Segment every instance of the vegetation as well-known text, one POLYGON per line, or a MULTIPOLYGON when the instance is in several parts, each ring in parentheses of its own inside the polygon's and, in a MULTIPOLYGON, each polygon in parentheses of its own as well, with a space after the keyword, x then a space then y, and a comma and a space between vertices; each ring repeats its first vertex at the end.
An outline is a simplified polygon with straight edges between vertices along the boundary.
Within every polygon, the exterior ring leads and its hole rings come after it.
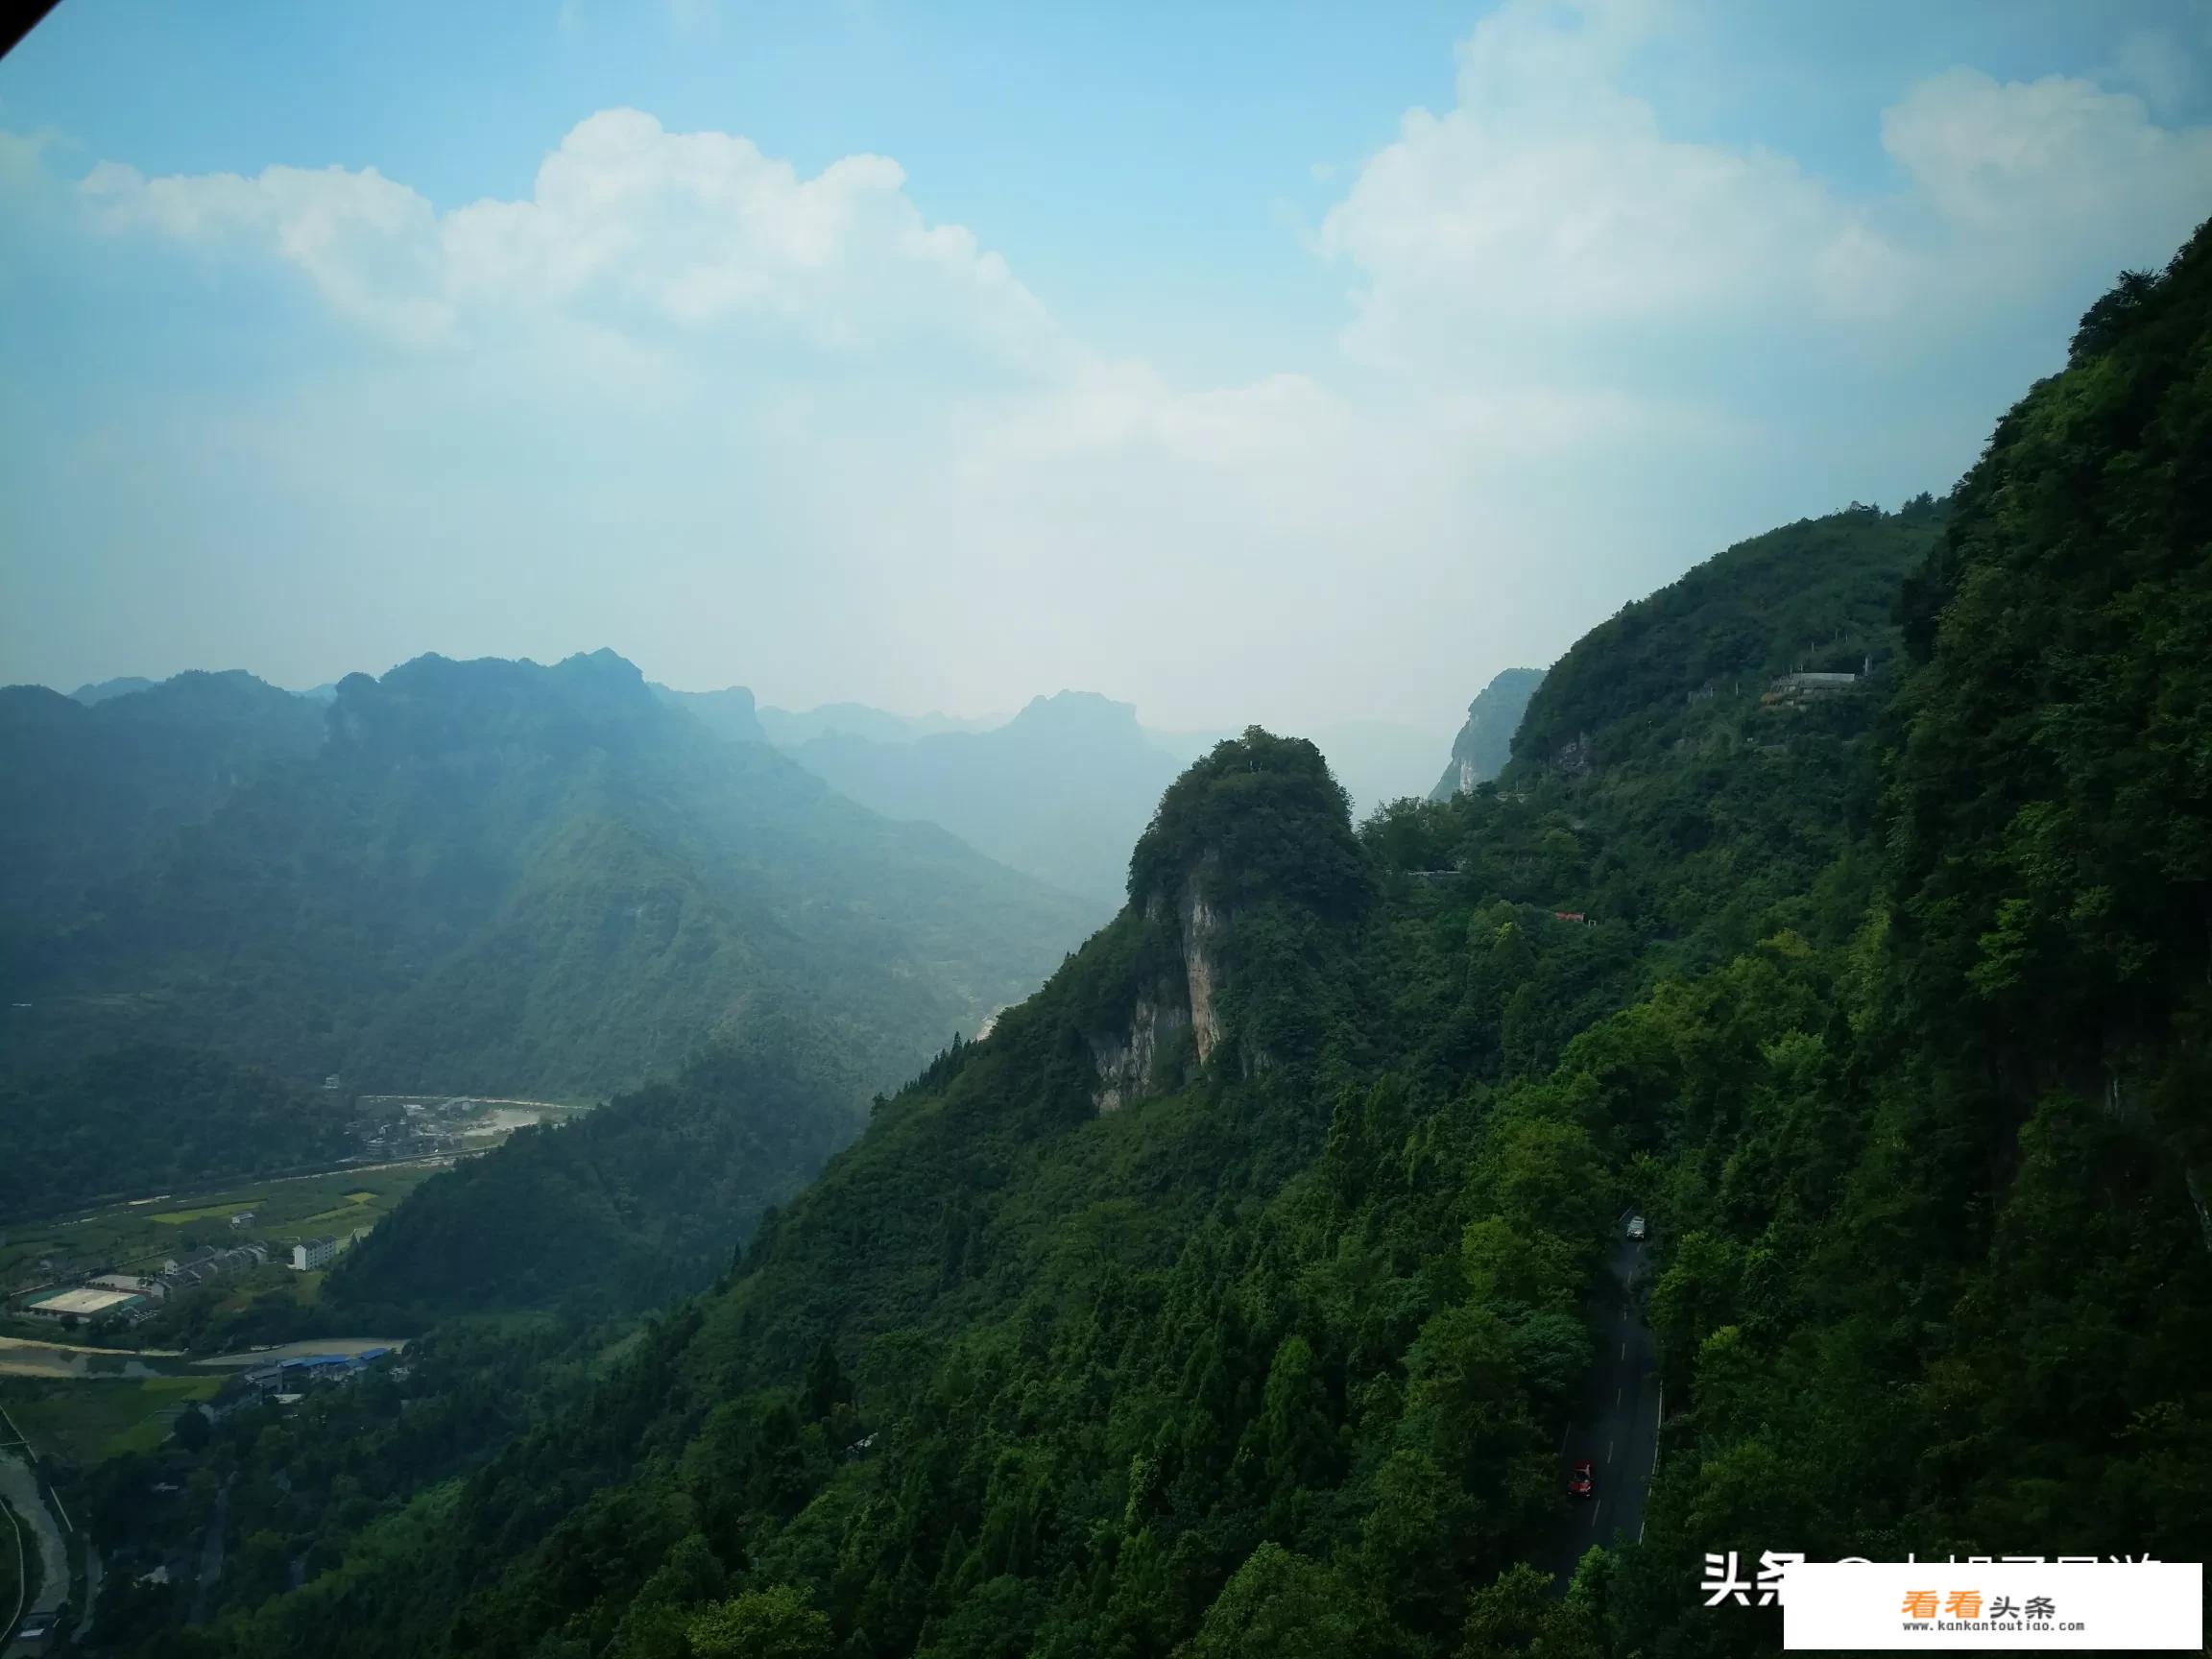
POLYGON ((700 1288, 727 1264, 767 1207, 790 1196, 853 1132, 832 1085, 794 1074, 781 1058, 793 1045, 766 1041, 752 1054, 725 1048, 701 1057, 677 1079, 618 1097, 568 1125, 518 1130, 500 1147, 426 1182, 385 1225, 342 1259, 324 1286, 329 1319, 377 1330, 417 1330, 429 1315, 469 1311, 559 1309, 589 1315, 636 1311, 700 1288))
POLYGON ((10 961, 17 951, 40 952, 47 930, 80 919, 89 893, 102 882, 153 857, 176 831, 203 822, 256 778, 312 755, 325 738, 324 709, 240 671, 182 674, 158 685, 136 681, 110 694, 86 686, 73 699, 32 685, 0 688, 0 977, 12 987, 30 964, 10 961))
POLYGON ((87 908, 0 966, 15 998, 8 1063, 61 1065, 129 1038, 191 1040, 307 1078, 337 1071, 358 1087, 591 1095, 670 1073, 718 1034, 770 1024, 791 1033, 796 1063, 840 1070, 844 1098, 855 1106, 1033 984, 1081 933, 1086 907, 987 861, 929 826, 890 824, 848 803, 763 745, 727 742, 654 695, 629 663, 605 652, 554 666, 421 658, 376 680, 352 675, 338 687, 326 742, 311 759, 259 777, 135 872, 117 873, 87 908))
POLYGON ((352 1148, 345 1124, 326 1104, 266 1072, 205 1052, 143 1044, 98 1056, 65 1072, 0 1082, 0 1134, 10 1152, 0 1163, 0 1217, 58 1213, 104 1197, 144 1192, 344 1158, 352 1148))
MULTIPOLYGON (((1773 1648, 1775 1611, 1702 1606, 1702 1553, 2206 1555, 2212 1258, 2199 1202, 2212 956, 2204 869, 2212 613, 2212 230, 2156 277, 2130 277, 2087 318, 2066 373, 2032 390, 1947 504, 1853 510, 1746 542, 1599 629, 1546 677, 1502 780, 1442 804, 1400 803, 1355 830, 1312 746, 1256 731, 1217 747, 1168 791, 1130 863, 1129 908, 982 1041, 950 1047, 757 1236, 717 1284, 615 1347, 434 1335, 405 1395, 364 1386, 299 1428, 241 1412, 187 1480, 254 1493, 266 1561, 307 1552, 306 1583, 227 1572, 212 1626, 119 1602, 115 1625, 153 1654, 954 1655, 1714 1655, 1773 1648), (1671 1411, 1645 1536, 1576 1555, 1555 1450, 1593 1354, 1584 1313, 1621 1211, 1634 1202, 1656 1223, 1649 1308, 1671 1411), (1223 1037, 1208 1058, 1158 1056, 1138 1097, 1100 1113, 1097 1043, 1218 975, 1223 1037), (1842 688, 1770 687, 1779 673, 1872 670, 1842 688)), ((132 1519, 149 1469, 104 1474, 103 1524, 159 1537, 162 1516, 132 1519)))

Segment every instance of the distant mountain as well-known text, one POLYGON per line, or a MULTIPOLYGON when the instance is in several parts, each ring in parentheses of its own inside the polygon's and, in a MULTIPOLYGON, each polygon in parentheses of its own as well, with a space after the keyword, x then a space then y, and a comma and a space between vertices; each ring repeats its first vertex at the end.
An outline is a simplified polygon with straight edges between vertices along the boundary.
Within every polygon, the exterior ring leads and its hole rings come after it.
POLYGON ((70 694, 71 699, 88 707, 126 695, 152 689, 159 683, 143 677, 122 677, 82 685, 70 694))
POLYGON ((769 740, 758 719, 752 691, 739 685, 709 692, 684 692, 655 683, 650 688, 663 703, 685 711, 702 721, 715 734, 727 740, 765 743, 769 740))
POLYGON ((1134 707, 1092 693, 1065 691, 1034 700, 1008 724, 983 733, 944 733, 895 743, 838 733, 814 738, 792 751, 800 763, 854 800, 895 818, 926 820, 942 826, 998 860, 1088 899, 1097 920, 1110 913, 1125 887, 1127 852, 1178 770, 1174 758, 1152 744, 1137 723, 1134 707))
POLYGON ((272 769, 311 756, 325 739, 325 711, 241 671, 180 674, 164 683, 112 681, 67 697, 38 685, 0 688, 0 949, 18 930, 58 927, 76 919, 90 888, 138 866, 179 830, 205 820, 237 792, 272 769))
POLYGON ((844 735, 889 743, 954 732, 983 732, 1004 725, 1005 716, 961 717, 933 712, 917 716, 900 715, 854 702, 824 704, 808 710, 795 711, 768 706, 758 707, 757 717, 769 742, 789 750, 825 735, 844 735))
MULTIPOLYGON (((241 786, 201 822, 96 891, 67 924, 27 928, 0 959, 11 1013, 7 1063, 17 1070, 58 1065, 129 1038, 190 1039, 300 1077, 337 1071, 363 1088, 533 1091, 575 1097, 633 1085, 716 1037, 743 1045, 764 1032, 816 1050, 848 1101, 897 1079, 992 1010, 1027 993, 1084 933, 1094 909, 985 859, 936 828, 886 823, 765 746, 726 742, 652 693, 633 665, 604 651, 555 665, 421 658, 375 680, 357 674, 341 683, 321 750, 241 786)), ((47 717, 99 715, 48 694, 47 717)), ((321 725, 323 711, 282 693, 271 693, 321 725)))
POLYGON ((1468 706, 1468 717, 1454 743, 1450 761, 1429 797, 1439 802, 1470 791, 1479 783, 1497 778, 1510 758, 1513 734, 1519 726, 1529 700, 1544 678, 1543 669, 1510 668, 1498 673, 1468 706))

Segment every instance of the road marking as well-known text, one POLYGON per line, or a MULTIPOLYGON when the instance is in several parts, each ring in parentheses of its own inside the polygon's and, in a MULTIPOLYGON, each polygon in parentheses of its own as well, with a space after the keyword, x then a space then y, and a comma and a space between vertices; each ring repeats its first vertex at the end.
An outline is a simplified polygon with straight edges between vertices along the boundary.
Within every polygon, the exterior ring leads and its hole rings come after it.
POLYGON ((1617 1385, 1616 1406, 1618 1408, 1622 1404, 1623 1391, 1622 1385, 1617 1385))
POLYGON ((1598 1503, 1594 1503, 1591 1512, 1591 1526, 1594 1530, 1596 1527, 1599 1513, 1601 1504, 1601 1500, 1598 1503))
POLYGON ((1626 1351, 1627 1345, 1624 1338, 1621 1346, 1620 1358, 1624 1362, 1626 1358, 1626 1351))
POLYGON ((1606 1460, 1608 1464, 1613 1460, 1614 1447, 1615 1443, 1609 1439, 1606 1456, 1606 1460))

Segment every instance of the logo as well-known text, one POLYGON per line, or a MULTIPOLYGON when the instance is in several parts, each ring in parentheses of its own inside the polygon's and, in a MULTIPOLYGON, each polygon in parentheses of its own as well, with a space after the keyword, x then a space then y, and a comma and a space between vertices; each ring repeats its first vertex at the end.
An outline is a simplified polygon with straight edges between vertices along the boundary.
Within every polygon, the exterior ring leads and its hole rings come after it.
MULTIPOLYGON (((1766 1553, 1762 1563, 1778 1563, 1774 1588, 1784 1614, 1784 1649, 1857 1651, 1929 1648, 2200 1650, 2203 1647, 2202 1565, 2117 1558, 2001 1559, 1937 1563, 1813 1562, 1766 1553)), ((1715 1589, 1714 1557, 1708 1557, 1707 1590, 1715 1589)), ((1737 1578, 1730 1556, 1726 1578, 1737 1578)))

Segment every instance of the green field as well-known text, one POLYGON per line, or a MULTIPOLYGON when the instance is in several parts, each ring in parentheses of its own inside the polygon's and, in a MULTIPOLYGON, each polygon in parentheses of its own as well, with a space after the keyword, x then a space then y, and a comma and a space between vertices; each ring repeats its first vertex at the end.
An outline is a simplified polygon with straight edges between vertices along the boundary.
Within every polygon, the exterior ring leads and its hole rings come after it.
POLYGON ((158 1224, 174 1226, 205 1219, 226 1218, 243 1205, 261 1202, 261 1195, 255 1194, 190 1210, 156 1213, 151 1218, 158 1224))
POLYGON ((118 1204, 75 1217, 28 1224, 0 1232, 0 1289, 12 1297, 35 1286, 70 1282, 99 1271, 157 1269, 163 1260, 206 1243, 220 1247, 251 1242, 266 1245, 276 1258, 296 1239, 373 1225, 437 1168, 413 1165, 373 1170, 348 1169, 318 1176, 246 1184, 204 1192, 175 1194, 166 1204, 118 1204), (252 1225, 233 1228, 228 1217, 244 1209, 255 1213, 252 1225))
POLYGON ((127 1452, 156 1449, 166 1436, 175 1414, 189 1404, 213 1398, 222 1384, 220 1376, 162 1376, 132 1380, 84 1379, 58 1380, 0 1378, 0 1399, 38 1456, 61 1458, 86 1465, 127 1452))

